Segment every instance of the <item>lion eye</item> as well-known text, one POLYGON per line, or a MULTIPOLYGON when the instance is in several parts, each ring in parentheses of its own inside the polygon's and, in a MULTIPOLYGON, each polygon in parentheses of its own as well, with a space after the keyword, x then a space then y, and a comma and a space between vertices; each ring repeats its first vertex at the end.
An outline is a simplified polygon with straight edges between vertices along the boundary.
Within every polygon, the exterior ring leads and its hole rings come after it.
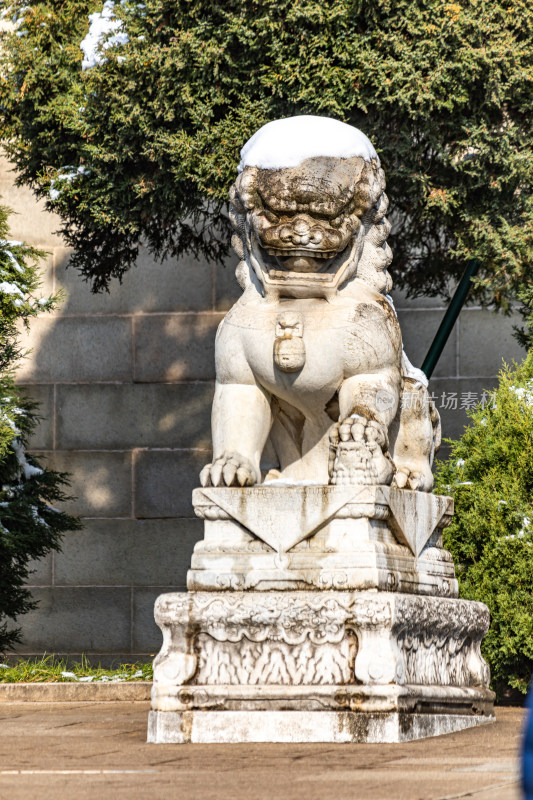
POLYGON ((271 224, 275 224, 279 222, 280 221, 278 216, 268 209, 263 209, 263 213, 266 218, 271 224))
POLYGON ((335 228, 339 228, 342 224, 344 219, 344 215, 339 215, 339 216, 330 221, 331 226, 335 228))

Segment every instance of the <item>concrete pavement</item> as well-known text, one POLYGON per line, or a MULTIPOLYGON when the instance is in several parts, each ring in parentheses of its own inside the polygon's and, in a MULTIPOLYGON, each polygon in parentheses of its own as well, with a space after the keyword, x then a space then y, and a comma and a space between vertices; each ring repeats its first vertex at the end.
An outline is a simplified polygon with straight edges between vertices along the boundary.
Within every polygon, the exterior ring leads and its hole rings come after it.
POLYGON ((338 800, 457 800, 471 797, 477 800, 521 800, 518 778, 518 757, 523 711, 516 708, 498 708, 496 723, 446 736, 397 745, 290 745, 268 744, 238 745, 149 745, 145 743, 148 702, 42 703, 5 703, 0 706, 0 800, 48 800, 52 798, 115 800, 149 798, 156 800, 183 798, 190 800, 338 800))

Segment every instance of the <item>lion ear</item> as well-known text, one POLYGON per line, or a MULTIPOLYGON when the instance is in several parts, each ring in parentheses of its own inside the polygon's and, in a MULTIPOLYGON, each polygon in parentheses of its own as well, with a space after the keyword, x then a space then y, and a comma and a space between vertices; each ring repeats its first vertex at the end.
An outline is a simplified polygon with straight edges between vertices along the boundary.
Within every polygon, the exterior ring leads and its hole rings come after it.
POLYGON ((235 182, 231 188, 229 194, 230 202, 233 207, 238 214, 245 214, 246 210, 244 206, 238 193, 237 186, 235 182))
POLYGON ((248 265, 245 260, 241 260, 238 264, 236 268, 235 275, 237 281, 243 291, 252 283, 250 276, 250 270, 248 265))
POLYGON ((231 244, 234 251, 240 260, 243 260, 245 256, 244 245, 240 235, 237 233, 233 233, 231 240, 231 244))
POLYGON ((379 223, 385 216, 388 210, 389 202, 387 195, 383 192, 378 198, 374 206, 374 222, 379 223))
POLYGON ((235 206, 230 205, 229 214, 230 221, 233 228, 238 235, 242 236, 244 229, 244 222, 245 218, 244 214, 240 213, 236 211, 235 206))
POLYGON ((257 191, 257 176, 259 171, 257 167, 245 167, 243 171, 238 176, 232 188, 234 188, 234 198, 233 200, 230 189, 230 198, 241 214, 263 205, 257 191))

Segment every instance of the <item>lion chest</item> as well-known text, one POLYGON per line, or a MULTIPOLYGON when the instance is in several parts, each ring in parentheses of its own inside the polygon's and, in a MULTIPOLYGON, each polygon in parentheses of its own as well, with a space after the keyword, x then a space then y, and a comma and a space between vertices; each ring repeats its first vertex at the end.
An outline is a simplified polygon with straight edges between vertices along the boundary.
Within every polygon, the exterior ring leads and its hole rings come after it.
POLYGON ((238 337, 240 351, 257 382, 270 392, 293 403, 298 396, 306 407, 323 407, 339 387, 344 379, 361 373, 378 372, 397 362, 402 346, 397 324, 378 304, 365 302, 358 303, 352 299, 349 303, 333 304, 318 300, 289 300, 276 304, 236 304, 227 316, 221 333, 224 338, 238 337))

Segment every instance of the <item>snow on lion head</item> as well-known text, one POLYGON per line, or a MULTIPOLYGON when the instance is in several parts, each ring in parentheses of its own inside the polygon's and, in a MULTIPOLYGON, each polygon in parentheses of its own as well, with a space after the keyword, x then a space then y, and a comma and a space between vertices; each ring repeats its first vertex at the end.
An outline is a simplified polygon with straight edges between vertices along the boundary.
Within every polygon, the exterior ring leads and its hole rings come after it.
POLYGON ((238 177, 230 192, 232 223, 236 231, 231 243, 240 259, 236 275, 243 290, 252 283, 268 297, 332 297, 351 277, 361 279, 380 292, 387 293, 393 284, 387 270, 393 254, 386 242, 391 227, 385 215, 389 204, 385 192, 385 177, 375 150, 366 136, 356 128, 331 118, 308 116, 297 116, 268 123, 256 132, 242 149, 238 177))

